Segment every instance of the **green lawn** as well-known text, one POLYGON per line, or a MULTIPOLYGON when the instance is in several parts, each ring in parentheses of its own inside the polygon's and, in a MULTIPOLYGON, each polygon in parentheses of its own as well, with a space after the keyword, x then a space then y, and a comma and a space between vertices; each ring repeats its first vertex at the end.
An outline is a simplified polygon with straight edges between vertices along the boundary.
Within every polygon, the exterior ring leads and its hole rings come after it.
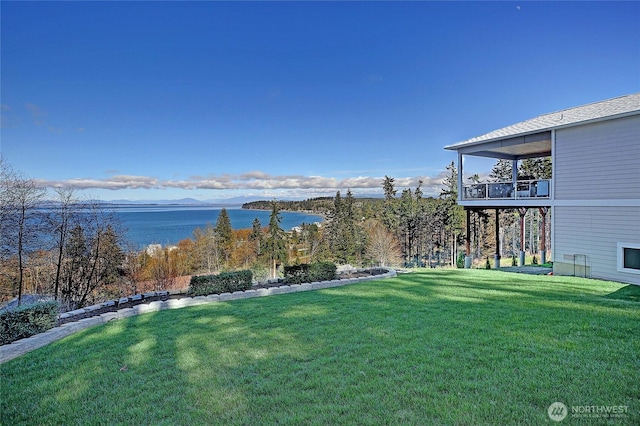
POLYGON ((184 424, 447 424, 470 425, 553 424, 546 412, 551 402, 564 402, 570 413, 561 424, 640 424, 640 288, 602 281, 552 276, 530 276, 489 270, 423 270, 395 278, 323 290, 205 305, 141 315, 89 329, 1 365, 0 423, 4 425, 29 424, 184 424), (615 419, 572 418, 573 406, 624 406, 626 413, 615 419))

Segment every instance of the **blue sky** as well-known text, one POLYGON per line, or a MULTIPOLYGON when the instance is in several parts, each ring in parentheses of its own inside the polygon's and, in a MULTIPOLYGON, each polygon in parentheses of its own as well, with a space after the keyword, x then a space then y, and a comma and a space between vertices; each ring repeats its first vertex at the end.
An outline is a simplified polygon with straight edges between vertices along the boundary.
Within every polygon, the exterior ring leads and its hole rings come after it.
MULTIPOLYGON (((93 198, 142 200, 192 198, 208 200, 248 195, 263 199, 331 195, 349 188, 356 194, 381 192, 382 177, 393 176, 401 189, 423 179, 427 195, 437 195, 445 168, 456 156, 443 147, 537 115, 640 91, 640 2, 80 2, 1 2, 1 63, 2 155, 13 167, 45 185, 73 186, 93 198)), ((488 165, 479 163, 473 172, 486 172, 488 165)))

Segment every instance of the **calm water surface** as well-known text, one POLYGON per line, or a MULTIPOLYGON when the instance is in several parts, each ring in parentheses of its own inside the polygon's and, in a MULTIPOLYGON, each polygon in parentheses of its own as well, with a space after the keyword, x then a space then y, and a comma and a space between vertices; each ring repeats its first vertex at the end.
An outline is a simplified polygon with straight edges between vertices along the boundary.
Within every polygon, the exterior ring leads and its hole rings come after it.
MULTIPOLYGON (((197 206, 136 206, 134 207, 117 207, 115 211, 127 230, 126 236, 129 241, 141 247, 156 243, 164 245, 175 244, 183 239, 193 237, 194 228, 204 228, 208 223, 214 226, 221 210, 219 207, 197 206)), ((227 208, 232 227, 236 229, 252 228, 253 219, 258 218, 264 228, 269 222, 270 211, 256 210, 246 210, 239 208, 227 208)), ((285 231, 304 223, 322 222, 322 216, 304 213, 280 212, 281 226, 285 231)))

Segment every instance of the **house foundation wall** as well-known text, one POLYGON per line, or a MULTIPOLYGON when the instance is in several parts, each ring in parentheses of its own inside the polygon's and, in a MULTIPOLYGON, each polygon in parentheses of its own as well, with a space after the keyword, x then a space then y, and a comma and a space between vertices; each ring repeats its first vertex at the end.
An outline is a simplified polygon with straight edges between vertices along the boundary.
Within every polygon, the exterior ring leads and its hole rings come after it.
POLYGON ((554 245, 553 250, 554 274, 583 276, 616 281, 640 285, 640 273, 619 271, 620 252, 617 243, 640 244, 640 206, 615 206, 558 206, 554 207, 554 245))

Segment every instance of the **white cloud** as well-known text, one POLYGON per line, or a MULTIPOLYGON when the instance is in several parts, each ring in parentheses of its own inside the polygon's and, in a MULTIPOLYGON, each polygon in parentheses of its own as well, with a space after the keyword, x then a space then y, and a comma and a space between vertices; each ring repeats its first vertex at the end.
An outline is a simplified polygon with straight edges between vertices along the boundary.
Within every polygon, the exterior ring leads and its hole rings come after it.
POLYGON ((45 187, 51 187, 55 188, 64 187, 79 189, 107 189, 111 190, 128 189, 153 189, 159 187, 157 179, 149 177, 123 175, 119 175, 104 179, 76 178, 65 180, 50 181, 44 180, 35 180, 39 185, 45 187))
MULTIPOLYGON (((272 175, 259 171, 252 171, 236 175, 228 175, 194 176, 185 180, 160 180, 155 177, 123 175, 118 175, 103 179, 79 178, 57 181, 38 180, 39 185, 50 187, 70 187, 80 189, 107 189, 111 190, 130 189, 172 189, 195 190, 223 190, 268 191, 284 191, 297 194, 330 194, 340 190, 344 191, 348 190, 371 193, 381 189, 384 177, 357 176, 339 179, 333 177, 294 175, 272 175)), ((422 187, 425 195, 437 195, 440 191, 445 171, 434 177, 422 176, 394 178, 396 189, 413 188, 417 187, 419 180, 423 182, 422 187)))
POLYGON ((39 127, 44 125, 44 121, 43 117, 47 117, 47 112, 40 108, 39 106, 32 103, 25 103, 25 107, 30 113, 34 124, 39 127))
POLYGON ((0 104, 0 128, 14 128, 18 126, 19 121, 13 110, 9 105, 5 104, 0 104))

